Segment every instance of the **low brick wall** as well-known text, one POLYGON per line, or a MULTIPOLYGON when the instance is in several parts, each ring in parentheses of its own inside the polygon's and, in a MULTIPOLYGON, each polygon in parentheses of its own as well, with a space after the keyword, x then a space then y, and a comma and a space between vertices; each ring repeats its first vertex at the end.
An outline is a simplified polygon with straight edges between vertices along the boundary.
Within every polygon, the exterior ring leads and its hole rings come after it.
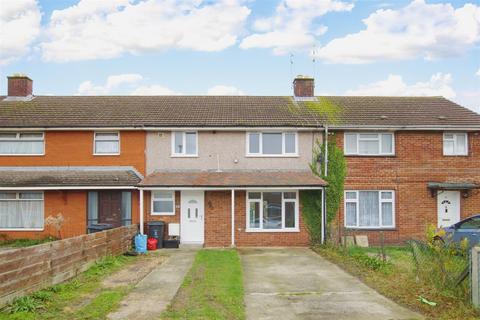
POLYGON ((24 295, 51 285, 57 284, 74 277, 87 269, 96 261, 108 255, 120 255, 127 251, 131 245, 132 239, 137 231, 137 225, 117 228, 105 231, 66 239, 24 248, 0 251, 0 306, 4 305, 16 297, 24 295))

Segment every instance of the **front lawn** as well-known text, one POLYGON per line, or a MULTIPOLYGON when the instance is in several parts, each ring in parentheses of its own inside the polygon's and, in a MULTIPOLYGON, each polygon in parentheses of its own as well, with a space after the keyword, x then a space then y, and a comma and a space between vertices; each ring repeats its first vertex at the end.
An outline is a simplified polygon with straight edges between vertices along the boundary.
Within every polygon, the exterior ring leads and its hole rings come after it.
POLYGON ((421 313, 428 319, 464 319, 479 319, 480 315, 470 304, 464 296, 462 298, 454 295, 451 291, 437 289, 435 286, 418 278, 414 261, 410 249, 406 247, 386 247, 385 251, 387 258, 386 262, 376 256, 381 252, 378 248, 369 248, 351 247, 346 249, 330 246, 321 246, 313 249, 318 253, 329 260, 337 264, 347 271, 358 277, 368 285, 382 294, 403 305, 421 313), (420 297, 427 299, 422 302, 420 297), (434 302, 435 306, 427 303, 434 302))
POLYGON ((244 319, 245 315, 243 295, 244 296, 242 270, 239 257, 237 251, 233 250, 214 250, 206 249, 198 252, 192 267, 185 278, 181 287, 168 308, 162 315, 162 319, 244 319))

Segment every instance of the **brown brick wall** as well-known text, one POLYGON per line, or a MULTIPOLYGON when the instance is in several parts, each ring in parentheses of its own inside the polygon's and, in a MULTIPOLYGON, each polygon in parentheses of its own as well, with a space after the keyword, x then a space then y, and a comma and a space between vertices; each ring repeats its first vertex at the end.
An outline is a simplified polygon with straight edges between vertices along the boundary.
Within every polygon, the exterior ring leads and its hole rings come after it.
MULTIPOLYGON (((469 133, 468 137, 469 149, 469 156, 443 156, 443 132, 405 132, 401 131, 395 133, 396 155, 391 157, 377 157, 347 156, 348 172, 345 185, 345 190, 375 190, 386 189, 395 190, 396 202, 396 229, 391 231, 384 231, 386 242, 399 243, 411 238, 420 238, 424 236, 427 225, 432 224, 436 226, 437 222, 437 198, 432 196, 427 187, 427 182, 473 182, 480 183, 480 132, 469 133)), ((473 190, 468 198, 461 198, 461 218, 467 217, 475 213, 480 213, 480 190, 473 190)), ((367 234, 371 242, 378 242, 380 232, 361 230, 357 234, 367 234)), ((338 218, 340 222, 340 234, 343 228, 344 208, 342 203, 338 218)), ((343 148, 343 133, 339 132, 337 136, 337 144, 343 148)))
POLYGON ((134 166, 140 173, 145 174, 145 144, 146 146, 145 132, 141 131, 120 131, 120 143, 121 151, 119 156, 97 156, 93 155, 94 131, 45 131, 45 155, 39 156, 0 156, 0 166, 134 166))
POLYGON ((148 232, 148 228, 147 223, 150 221, 164 221, 166 224, 164 235, 164 238, 167 239, 168 237, 168 223, 180 223, 180 191, 175 191, 175 215, 151 215, 151 192, 145 190, 144 195, 144 230, 146 234, 148 232))
MULTIPOLYGON (((60 235, 62 239, 79 236, 86 233, 87 219, 87 195, 88 191, 84 190, 65 190, 61 191, 44 191, 44 214, 46 219, 50 216, 62 215, 64 219, 60 235)), ((52 226, 46 225, 43 231, 4 231, 0 230, 0 235, 12 239, 22 239, 26 238, 35 239, 41 239, 50 236, 58 237, 56 229, 52 226)), ((132 194, 132 223, 137 225, 139 219, 138 190, 131 190, 132 194)))
POLYGON ((14 298, 69 279, 84 271, 95 261, 108 255, 118 255, 127 251, 137 230, 137 225, 122 227, 106 231, 76 237, 25 248, 9 250, 0 252, 0 307, 14 298))

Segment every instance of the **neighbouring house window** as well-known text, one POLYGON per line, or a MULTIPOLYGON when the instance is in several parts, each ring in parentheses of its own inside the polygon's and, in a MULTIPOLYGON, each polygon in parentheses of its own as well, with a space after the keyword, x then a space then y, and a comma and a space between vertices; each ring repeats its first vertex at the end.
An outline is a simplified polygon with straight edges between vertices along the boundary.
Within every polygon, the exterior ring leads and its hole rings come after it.
POLYGON ((176 131, 178 132, 172 132, 172 156, 197 156, 197 132, 182 132, 176 131))
POLYGON ((152 191, 152 196, 151 215, 175 215, 175 200, 174 191, 152 191))
POLYGON ((132 224, 132 193, 129 191, 89 191, 88 194, 87 209, 88 225, 100 223, 105 223, 107 218, 117 218, 116 221, 110 221, 114 224, 126 226, 132 224), (114 195, 111 197, 100 197, 101 192, 106 193, 121 193, 120 197, 114 195), (119 217, 115 214, 118 208, 120 209, 121 216, 119 217), (119 199, 120 203, 117 203, 116 199, 119 199), (99 212, 100 208, 104 212, 99 212))
POLYGON ((394 155, 394 133, 344 133, 344 149, 346 155, 374 155, 394 155))
POLYGON ((394 191, 349 191, 345 191, 345 226, 353 228, 394 228, 394 191))
POLYGON ((0 134, 0 155, 44 155, 44 133, 40 132, 25 132, 9 133, 5 132, 0 134))
POLYGON ((283 192, 279 191, 265 192, 260 192, 252 191, 247 193, 247 231, 298 231, 298 195, 297 191, 291 191, 283 192))
POLYGON ((467 134, 465 133, 444 133, 443 138, 443 154, 447 156, 456 155, 468 155, 468 151, 467 134))
POLYGON ((99 155, 116 155, 120 154, 120 136, 118 132, 95 132, 94 137, 94 154, 99 155))
POLYGON ((297 155, 297 132, 249 132, 247 135, 247 155, 264 156, 280 156, 297 155))
POLYGON ((0 192, 0 229, 13 229, 11 230, 20 229, 29 229, 40 230, 44 228, 44 201, 43 192, 0 192))

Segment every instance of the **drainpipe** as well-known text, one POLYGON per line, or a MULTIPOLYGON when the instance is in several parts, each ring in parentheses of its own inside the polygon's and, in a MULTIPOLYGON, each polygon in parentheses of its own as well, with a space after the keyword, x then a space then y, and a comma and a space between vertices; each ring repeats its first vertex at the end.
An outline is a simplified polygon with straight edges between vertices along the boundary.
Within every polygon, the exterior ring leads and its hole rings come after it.
MULTIPOLYGON (((326 202, 326 198, 325 193, 326 189, 327 188, 323 187, 322 192, 322 221, 321 240, 321 244, 325 244, 326 232, 326 225, 327 221, 326 216, 326 208, 327 210, 326 202)), ((325 164, 324 175, 328 177, 328 126, 325 126, 325 164)))
POLYGON ((235 190, 233 189, 231 189, 231 247, 235 247, 235 190))
POLYGON ((144 235, 144 217, 143 213, 144 209, 144 191, 143 189, 139 189, 140 194, 139 199, 139 218, 140 230, 140 234, 144 235))

